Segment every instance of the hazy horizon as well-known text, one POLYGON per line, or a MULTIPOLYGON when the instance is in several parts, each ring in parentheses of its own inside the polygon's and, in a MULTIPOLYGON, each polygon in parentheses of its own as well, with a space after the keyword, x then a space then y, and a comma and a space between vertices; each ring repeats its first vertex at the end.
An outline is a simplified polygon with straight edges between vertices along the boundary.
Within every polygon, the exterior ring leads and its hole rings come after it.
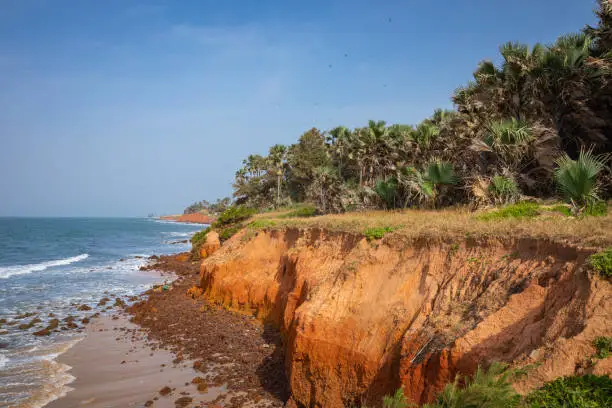
POLYGON ((140 216, 178 213, 194 201, 230 196, 234 173, 248 154, 263 153, 274 143, 290 144, 312 126, 325 130, 338 125, 361 127, 370 119, 413 125, 431 114, 435 108, 452 108, 450 97, 454 89, 467 82, 481 59, 498 60, 498 46, 508 41, 549 43, 562 34, 577 31, 594 22, 595 1, 553 0, 503 2, 418 2, 318 1, 296 4, 274 1, 111 1, 101 2, 23 0, 18 2, 0 1, 0 187, 0 216, 140 216))

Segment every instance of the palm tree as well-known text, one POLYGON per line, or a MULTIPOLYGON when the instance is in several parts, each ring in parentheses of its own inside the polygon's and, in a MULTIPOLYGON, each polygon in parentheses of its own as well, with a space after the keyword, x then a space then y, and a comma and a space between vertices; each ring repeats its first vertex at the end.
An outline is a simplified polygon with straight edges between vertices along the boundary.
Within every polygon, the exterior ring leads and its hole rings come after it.
POLYGON ((554 176, 556 182, 560 190, 569 201, 576 211, 583 209, 592 205, 600 200, 598 193, 598 182, 597 178, 600 172, 604 169, 607 158, 605 155, 594 155, 591 150, 581 150, 577 160, 573 160, 566 154, 558 158, 556 162, 558 166, 554 176))
POLYGON ((319 193, 319 201, 323 212, 326 212, 327 208, 327 198, 326 194, 328 189, 332 183, 336 180, 337 175, 334 168, 327 166, 322 167, 317 167, 314 172, 314 177, 312 185, 319 193))
POLYGON ((268 161, 270 165, 276 174, 277 180, 277 196, 276 205, 279 206, 281 201, 280 199, 281 183, 282 178, 283 174, 283 170, 286 160, 287 147, 283 145, 277 144, 269 149, 268 161))
POLYGON ((398 182, 396 178, 392 177, 387 180, 379 180, 374 187, 374 190, 377 194, 384 202, 387 209, 391 209, 396 207, 396 197, 398 186, 398 182))
POLYGON ((426 169, 425 180, 429 182, 433 187, 433 200, 434 204, 443 191, 442 189, 448 186, 457 184, 458 180, 454 172, 453 165, 450 163, 439 160, 435 160, 430 162, 426 169))

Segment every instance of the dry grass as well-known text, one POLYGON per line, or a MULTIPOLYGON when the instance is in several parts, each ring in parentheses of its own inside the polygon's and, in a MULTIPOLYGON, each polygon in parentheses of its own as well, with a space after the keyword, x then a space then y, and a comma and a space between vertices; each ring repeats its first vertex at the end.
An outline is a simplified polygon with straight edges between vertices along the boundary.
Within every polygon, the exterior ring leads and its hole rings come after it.
POLYGON ((486 238, 538 238, 588 247, 603 248, 612 245, 612 214, 600 217, 587 217, 577 218, 564 216, 560 214, 545 214, 534 218, 520 219, 505 219, 485 220, 479 219, 478 214, 463 208, 432 211, 424 210, 379 211, 327 215, 307 218, 286 218, 286 211, 257 214, 256 219, 267 228, 297 227, 302 228, 322 228, 334 231, 361 233, 367 228, 380 227, 392 227, 396 234, 412 239, 428 238, 451 239, 459 237, 486 238))

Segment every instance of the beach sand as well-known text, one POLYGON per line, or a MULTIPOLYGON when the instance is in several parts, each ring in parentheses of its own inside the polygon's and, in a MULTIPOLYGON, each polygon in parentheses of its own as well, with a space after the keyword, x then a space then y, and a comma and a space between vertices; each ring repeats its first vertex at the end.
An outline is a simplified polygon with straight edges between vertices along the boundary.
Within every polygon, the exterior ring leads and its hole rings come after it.
POLYGON ((191 383, 192 379, 203 375, 192 368, 192 362, 184 360, 176 364, 172 361, 176 359, 174 354, 166 350, 158 348, 154 350, 146 339, 146 334, 136 325, 129 322, 127 316, 123 315, 115 320, 108 316, 102 317, 92 322, 88 328, 87 337, 58 358, 58 362, 71 366, 70 373, 77 379, 68 386, 73 389, 66 396, 47 405, 48 408, 66 408, 79 407, 98 408, 121 407, 143 407, 149 400, 152 407, 174 408, 179 397, 187 402, 189 397, 193 399, 187 406, 205 406, 225 391, 225 387, 211 387, 204 393, 199 392, 196 384, 191 383), (164 397, 158 392, 165 387, 171 388, 172 392, 164 397))
POLYGON ((68 386, 74 389, 45 407, 51 408, 65 408, 82 407, 92 408, 129 407, 222 407, 226 408, 249 407, 283 407, 288 397, 288 389, 284 369, 284 358, 281 338, 278 331, 249 316, 234 313, 209 303, 203 298, 195 299, 186 292, 199 281, 199 263, 190 262, 185 254, 172 256, 153 257, 157 262, 141 269, 172 274, 176 279, 163 290, 159 287, 143 294, 140 301, 120 312, 115 309, 110 316, 101 316, 87 325, 87 337, 58 358, 58 362, 72 367, 68 373, 77 378, 68 386), (166 387, 172 391, 164 396, 159 392, 166 387))

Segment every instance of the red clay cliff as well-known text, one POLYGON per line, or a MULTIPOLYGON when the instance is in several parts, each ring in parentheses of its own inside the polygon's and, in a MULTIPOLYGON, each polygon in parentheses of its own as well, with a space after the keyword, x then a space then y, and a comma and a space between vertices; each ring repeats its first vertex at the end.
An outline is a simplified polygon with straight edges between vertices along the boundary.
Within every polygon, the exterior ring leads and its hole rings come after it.
POLYGON ((412 401, 420 403, 430 401, 457 373, 470 374, 480 365, 503 361, 518 366, 533 365, 527 379, 515 384, 518 391, 525 392, 559 376, 590 372, 599 374, 611 372, 611 358, 589 363, 595 336, 612 336, 612 284, 588 273, 584 267, 589 251, 540 240, 517 240, 476 242, 466 239, 450 244, 431 240, 409 241, 393 236, 371 243, 358 234, 290 229, 284 231, 240 232, 202 263, 200 285, 209 300, 254 315, 280 328, 286 346, 285 363, 293 400, 298 406, 337 407, 379 402, 380 398, 401 386, 412 401))

